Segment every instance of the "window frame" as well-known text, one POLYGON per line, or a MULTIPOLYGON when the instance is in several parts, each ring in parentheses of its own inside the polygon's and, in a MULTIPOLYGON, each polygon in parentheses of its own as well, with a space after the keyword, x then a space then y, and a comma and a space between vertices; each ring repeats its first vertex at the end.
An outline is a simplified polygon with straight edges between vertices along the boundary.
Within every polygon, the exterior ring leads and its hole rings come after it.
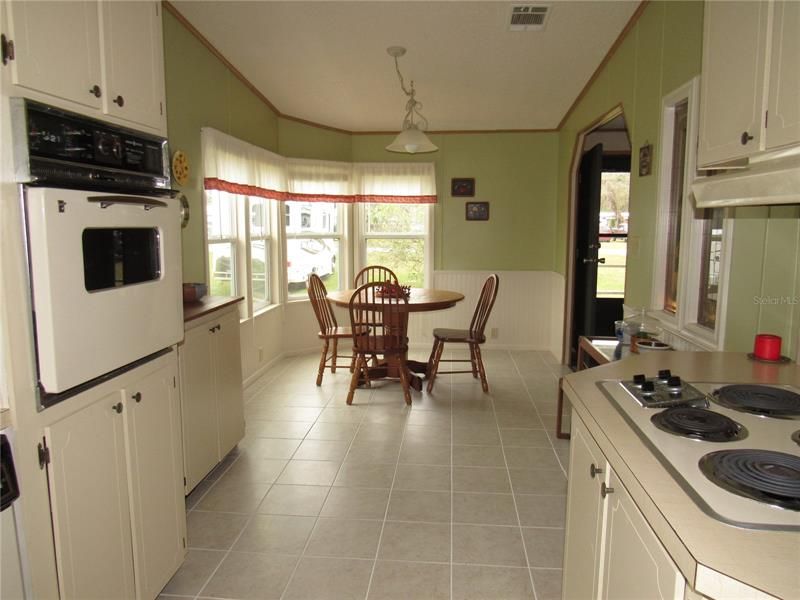
POLYGON ((208 190, 204 189, 202 195, 203 200, 204 236, 205 251, 204 255, 205 271, 210 290, 211 278, 209 259, 209 245, 220 243, 230 243, 232 250, 232 275, 231 296, 244 296, 244 301, 239 305, 240 321, 250 320, 276 306, 278 301, 274 292, 277 248, 276 243, 275 220, 277 216, 275 210, 275 201, 264 198, 266 208, 265 217, 266 221, 265 234, 256 239, 264 239, 267 256, 266 272, 265 276, 268 294, 267 303, 255 305, 252 290, 252 259, 250 225, 250 196, 226 192, 219 190, 208 190), (208 227, 208 206, 209 196, 225 194, 231 197, 234 209, 232 238, 210 238, 208 227))
MULTIPOLYGON (((366 226, 367 208, 370 203, 358 203, 355 208, 354 225, 354 234, 355 248, 353 266, 353 272, 355 273, 367 266, 366 252, 368 239, 422 239, 424 244, 423 274, 424 274, 423 285, 426 289, 433 286, 433 253, 435 204, 426 204, 425 216, 424 233, 420 234, 414 233, 405 234, 391 233, 369 233, 366 226)), ((418 204, 409 204, 405 206, 421 206, 418 204)))
POLYGON ((714 330, 698 323, 698 308, 702 268, 701 261, 704 225, 703 210, 695 208, 691 191, 691 184, 697 171, 696 162, 696 151, 698 135, 699 95, 699 75, 663 97, 661 107, 661 132, 656 233, 650 315, 656 318, 665 330, 707 350, 721 350, 724 346, 733 231, 734 222, 727 209, 723 209, 720 269, 720 282, 714 330), (665 281, 667 265, 668 227, 671 189, 675 107, 687 100, 687 127, 681 202, 680 244, 678 249, 677 304, 674 314, 665 308, 665 281))

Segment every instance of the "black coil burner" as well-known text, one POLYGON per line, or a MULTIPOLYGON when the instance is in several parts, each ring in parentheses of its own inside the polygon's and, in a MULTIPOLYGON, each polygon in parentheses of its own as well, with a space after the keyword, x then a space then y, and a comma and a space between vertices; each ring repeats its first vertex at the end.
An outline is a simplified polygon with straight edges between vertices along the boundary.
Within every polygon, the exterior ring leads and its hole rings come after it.
POLYGON ((724 442, 741 440, 747 437, 747 430, 741 425, 727 416, 706 409, 686 406, 671 407, 650 417, 651 422, 660 429, 672 434, 697 440, 716 442, 724 442))
POLYGON ((699 461, 699 468, 710 481, 735 494, 785 509, 800 511, 800 457, 785 453, 758 449, 716 451, 705 455, 699 461))
POLYGON ((720 388, 713 393, 713 399, 721 405, 731 409, 767 417, 790 419, 800 419, 800 394, 786 389, 759 385, 728 385, 720 388))

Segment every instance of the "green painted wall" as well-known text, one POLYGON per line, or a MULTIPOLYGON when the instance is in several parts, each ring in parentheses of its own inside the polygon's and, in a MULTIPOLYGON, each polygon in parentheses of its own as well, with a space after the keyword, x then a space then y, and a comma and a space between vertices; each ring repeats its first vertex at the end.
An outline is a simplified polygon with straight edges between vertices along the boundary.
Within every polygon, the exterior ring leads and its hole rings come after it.
POLYGON ((437 134, 429 136, 440 149, 434 153, 414 156, 392 153, 384 150, 394 137, 389 135, 353 135, 353 160, 358 162, 407 160, 434 162, 436 166, 438 202, 435 213, 435 268, 442 270, 553 270, 554 262, 558 145, 558 133, 524 133, 437 134), (473 199, 450 197, 450 180, 454 177, 475 177, 477 193, 473 199), (465 221, 465 203, 469 200, 490 202, 490 218, 488 222, 465 221))
MULTIPOLYGON (((634 152, 632 168, 629 251, 626 284, 626 304, 650 306, 654 258, 653 253, 657 211, 661 98, 701 72, 703 2, 651 2, 571 115, 560 132, 556 218, 555 271, 566 272, 569 172, 577 134, 617 105, 623 106, 634 152), (639 178, 636 149, 648 143, 654 144, 653 173, 639 178)), ((793 352, 800 330, 800 206, 743 208, 733 211, 734 232, 726 325, 726 351, 749 351, 756 332, 770 332, 782 335, 787 353, 793 352)))

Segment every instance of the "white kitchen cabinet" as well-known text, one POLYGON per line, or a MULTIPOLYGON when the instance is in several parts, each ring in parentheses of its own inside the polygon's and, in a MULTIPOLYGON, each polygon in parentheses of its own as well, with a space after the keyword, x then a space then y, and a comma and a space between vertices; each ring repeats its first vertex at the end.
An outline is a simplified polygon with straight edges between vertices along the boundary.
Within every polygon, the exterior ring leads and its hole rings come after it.
POLYGON ((51 503, 57 566, 62 599, 113 598, 154 599, 178 568, 185 557, 186 522, 183 497, 179 410, 176 383, 177 371, 174 354, 161 359, 161 366, 143 365, 141 378, 129 378, 127 387, 104 393, 88 391, 70 401, 83 402, 88 396, 91 401, 81 409, 45 428, 51 503))
POLYGON ((800 142, 800 74, 800 46, 797 39, 798 7, 795 2, 750 0, 745 2, 723 1, 705 3, 698 156, 698 167, 708 167, 748 158, 760 152, 800 142))
POLYGON ((234 305, 225 310, 221 310, 188 323, 183 343, 179 347, 181 378, 181 398, 186 481, 185 488, 186 493, 192 490, 236 445, 244 436, 244 418, 238 308, 234 305))
POLYGON ((680 600, 684 598, 685 581, 682 575, 648 524, 579 416, 573 410, 564 566, 562 590, 564 600, 658 598, 662 600, 680 600))
POLYGON ((800 3, 793 1, 781 1, 774 4, 771 53, 768 95, 768 112, 766 148, 769 150, 800 142, 800 3))
POLYGON ((579 600, 597 598, 598 574, 598 567, 601 563, 602 537, 602 529, 606 503, 602 502, 599 493, 601 483, 605 481, 608 468, 607 463, 601 451, 580 420, 575 417, 573 412, 571 436, 565 550, 565 574, 569 568, 569 577, 564 576, 563 587, 563 598, 579 600))
POLYGON ((664 600, 683 600, 685 587, 684 578, 633 501, 614 471, 610 470, 605 499, 607 505, 601 598, 614 599, 627 599, 650 598, 664 600))
POLYGON ((14 45, 14 58, 9 63, 13 83, 21 88, 20 94, 45 102, 53 101, 61 107, 97 118, 108 116, 123 124, 143 126, 165 134, 163 45, 160 3, 149 1, 59 1, 31 2, 15 0, 7 3, 8 17, 8 31, 4 32, 14 45))
POLYGON ((102 80, 99 41, 99 15, 96 2, 56 1, 34 2, 14 1, 7 3, 9 31, 5 32, 14 44, 14 59, 9 62, 13 83, 22 87, 46 93, 99 111, 102 106, 102 80))

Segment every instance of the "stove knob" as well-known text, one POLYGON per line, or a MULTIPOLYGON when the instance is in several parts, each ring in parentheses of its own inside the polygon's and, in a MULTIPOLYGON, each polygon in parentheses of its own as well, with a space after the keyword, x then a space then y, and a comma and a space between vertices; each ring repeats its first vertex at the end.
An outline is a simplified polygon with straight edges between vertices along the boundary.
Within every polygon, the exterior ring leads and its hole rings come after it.
POLYGON ((680 388, 683 385, 679 376, 670 376, 667 381, 667 386, 670 387, 680 388))
POLYGON ((655 386, 654 382, 650 381, 645 381, 641 386, 641 390, 643 395, 651 395, 655 393, 655 386))
POLYGON ((664 369, 666 370, 659 370, 658 373, 658 378, 661 379, 665 380, 669 379, 672 375, 670 370, 668 369, 664 369))
POLYGON ((633 381, 634 385, 639 386, 640 386, 646 382, 646 378, 644 374, 635 374, 633 377, 633 381))

